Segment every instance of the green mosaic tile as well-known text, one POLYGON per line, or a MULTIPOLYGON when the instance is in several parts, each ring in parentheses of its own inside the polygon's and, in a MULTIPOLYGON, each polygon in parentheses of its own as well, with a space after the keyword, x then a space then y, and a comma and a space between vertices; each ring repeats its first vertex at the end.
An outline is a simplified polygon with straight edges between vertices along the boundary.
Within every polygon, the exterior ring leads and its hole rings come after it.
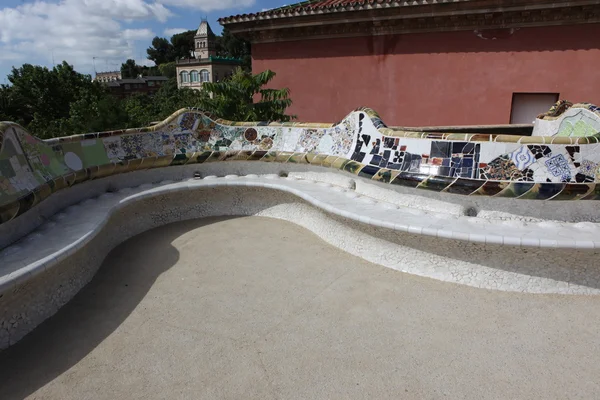
POLYGON ((152 168, 158 168, 165 167, 171 165, 171 164, 173 157, 172 155, 163 155, 165 156, 160 156, 156 158, 152 166, 152 168))
POLYGON ((312 164, 314 159, 316 158, 317 154, 313 153, 306 153, 306 159, 308 163, 312 164))
POLYGON ((400 172, 391 182, 391 184, 407 187, 415 188, 430 176, 425 174, 414 173, 400 172))
POLYGON ((195 154, 197 164, 198 163, 202 163, 206 161, 210 156, 212 153, 212 151, 203 151, 205 152, 200 152, 195 154))
POLYGON ((83 167, 95 166, 105 164, 109 162, 104 146, 101 140, 97 139, 92 140, 87 140, 82 143, 81 148, 83 167))
POLYGON ((289 152, 277 152, 277 155, 275 159, 276 162, 279 162, 283 163, 288 162, 288 160, 292 157, 293 153, 289 152))
POLYGON ((353 174, 358 174, 363 166, 362 164, 355 161, 349 160, 343 167, 344 170, 353 174))
POLYGON ((238 152, 237 153, 237 154, 229 160, 240 161, 247 161, 251 157, 254 152, 255 151, 249 150, 242 150, 238 152))
POLYGON ((531 190, 534 186, 534 182, 510 182, 505 188, 494 196, 495 197, 516 198, 524 195, 531 190))
POLYGON ((562 191, 552 198, 552 200, 579 200, 584 198, 590 194, 595 188, 595 184, 575 183, 566 184, 562 191))
POLYGON ((260 150, 256 150, 248 157, 248 161, 257 161, 262 160, 267 153, 267 151, 260 150))
POLYGON ((539 191, 541 184, 539 183, 534 183, 530 190, 522 194, 519 198, 519 199, 528 200, 536 200, 538 199, 539 191))
POLYGON ((129 169, 127 161, 120 161, 115 163, 114 162, 115 168, 114 173, 117 174, 124 173, 129 171, 129 169))
POLYGON ((333 163, 332 161, 331 168, 339 169, 343 169, 344 166, 349 160, 345 158, 341 157, 337 157, 333 163))
POLYGON ((600 184, 590 184, 592 187, 591 191, 581 200, 600 200, 600 184))
POLYGON ((430 176, 420 183, 416 188, 440 192, 447 188, 457 179, 453 177, 441 176, 430 176))
POLYGON ((221 152, 215 151, 213 151, 210 155, 204 162, 205 163, 209 163, 219 161, 219 160, 221 157, 221 152))
POLYGON ((393 170, 385 168, 381 168, 372 178, 373 180, 378 181, 385 183, 389 183, 401 172, 397 170, 393 170))
POLYGON ((327 167, 328 168, 332 167, 333 162, 339 157, 335 156, 328 156, 323 160, 322 165, 323 167, 327 167))
POLYGON ((16 216, 15 214, 15 218, 20 215, 31 209, 36 203, 36 197, 33 191, 24 196, 19 199, 19 206, 18 211, 16 216))
POLYGON ((307 164, 309 163, 306 157, 306 153, 293 153, 293 154, 288 161, 288 162, 293 163, 303 164, 307 164))
POLYGON ((89 175, 87 170, 86 169, 82 169, 74 172, 75 178, 73 183, 72 184, 72 185, 76 184, 81 183, 89 179, 89 175))
POLYGON ((327 154, 317 154, 310 160, 309 160, 312 165, 315 165, 320 166, 328 156, 327 154))
POLYGON ((6 178, 11 178, 15 176, 16 174, 9 160, 7 159, 0 159, 0 175, 6 178))
POLYGON ((261 161, 268 162, 273 162, 276 160, 277 154, 275 151, 270 151, 261 158, 261 161))
POLYGON ((443 192, 461 195, 470 195, 477 191, 486 181, 481 180, 461 178, 458 178, 449 186, 443 192))
POLYGON ((143 159, 130 159, 132 160, 128 160, 128 163, 127 168, 128 172, 134 171, 138 170, 143 169, 142 166, 143 159))
POLYGON ((16 201, 0 206, 0 223, 3 223, 9 221, 14 218, 19 214, 19 209, 20 203, 16 201))
POLYGON ((508 182, 496 181, 486 181, 479 189, 470 195, 493 196, 501 192, 507 185, 508 187, 508 182))

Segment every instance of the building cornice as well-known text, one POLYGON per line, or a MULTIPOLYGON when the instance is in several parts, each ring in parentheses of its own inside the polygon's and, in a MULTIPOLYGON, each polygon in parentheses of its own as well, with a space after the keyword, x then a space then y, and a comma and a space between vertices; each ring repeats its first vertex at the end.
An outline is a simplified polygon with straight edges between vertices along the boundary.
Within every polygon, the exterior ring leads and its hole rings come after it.
POLYGON ((398 11, 400 7, 384 9, 382 5, 359 11, 343 11, 297 16, 256 19, 231 17, 219 21, 233 33, 254 43, 341 37, 427 32, 495 29, 565 25, 600 22, 600 0, 590 1, 565 1, 561 2, 533 1, 524 4, 520 1, 489 1, 460 0, 452 2, 445 1, 426 4, 421 0, 420 5, 398 11), (235 20, 241 22, 226 22, 235 20))
POLYGON ((216 64, 221 65, 242 65, 242 60, 237 59, 233 58, 219 57, 211 57, 207 59, 184 59, 176 60, 176 67, 198 66, 205 65, 203 66, 216 64))

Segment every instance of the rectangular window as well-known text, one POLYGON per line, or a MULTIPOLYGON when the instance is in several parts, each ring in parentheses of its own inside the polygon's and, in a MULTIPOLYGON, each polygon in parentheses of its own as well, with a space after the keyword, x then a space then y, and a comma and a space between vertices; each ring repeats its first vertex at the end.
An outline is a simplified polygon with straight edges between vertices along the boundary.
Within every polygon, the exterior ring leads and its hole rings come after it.
POLYGON ((149 81, 147 82, 148 86, 154 86, 155 84, 155 82, 153 81, 149 81))
POLYGON ((559 93, 513 93, 512 102, 510 122, 512 124, 532 124, 538 115, 547 111, 559 100, 559 93))

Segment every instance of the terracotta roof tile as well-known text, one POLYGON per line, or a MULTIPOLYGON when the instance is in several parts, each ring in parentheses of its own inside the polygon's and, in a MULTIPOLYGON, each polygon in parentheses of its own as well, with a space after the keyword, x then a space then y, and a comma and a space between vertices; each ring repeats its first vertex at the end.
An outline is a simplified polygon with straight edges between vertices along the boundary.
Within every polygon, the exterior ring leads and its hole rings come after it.
POLYGON ((310 0, 256 13, 241 14, 220 18, 218 23, 224 24, 257 20, 264 19, 278 18, 312 14, 318 12, 333 12, 358 10, 375 7, 380 8, 386 8, 406 6, 425 5, 435 3, 451 3, 471 1, 472 0, 310 0))

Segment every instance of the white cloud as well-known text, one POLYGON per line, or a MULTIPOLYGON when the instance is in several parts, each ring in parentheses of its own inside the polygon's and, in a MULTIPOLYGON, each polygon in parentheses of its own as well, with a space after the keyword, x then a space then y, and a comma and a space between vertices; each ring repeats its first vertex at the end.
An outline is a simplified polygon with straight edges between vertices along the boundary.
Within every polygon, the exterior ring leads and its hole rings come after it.
MULTIPOLYGON (((50 66, 54 62, 58 63, 64 60, 74 65, 79 72, 91 73, 95 63, 98 71, 118 68, 126 59, 131 58, 143 64, 153 64, 145 59, 145 50, 155 33, 141 25, 140 22, 153 21, 165 22, 175 14, 168 8, 181 7, 177 12, 195 10, 207 12, 232 8, 240 9, 254 4, 256 0, 29 0, 15 7, 0 8, 0 71, 7 70, 12 65, 18 65, 25 62, 50 66)), ((187 28, 168 28, 163 31, 167 37, 197 27, 192 26, 187 28)))
POLYGON ((193 29, 194 28, 166 28, 163 33, 167 38, 171 38, 173 35, 180 33, 193 29))
POLYGON ((243 8, 251 6, 255 4, 255 0, 160 0, 162 4, 184 8, 201 10, 208 12, 216 10, 222 10, 234 8, 243 8))
POLYGON ((153 38, 155 36, 153 32, 150 30, 145 28, 143 29, 126 29, 122 31, 122 35, 124 39, 129 40, 145 40, 153 38))
POLYGON ((50 64, 52 60, 60 62, 64 59, 83 72, 90 72, 94 63, 93 57, 97 58, 96 62, 98 71, 118 65, 128 58, 141 58, 135 51, 135 41, 151 39, 155 34, 149 29, 124 29, 122 24, 127 21, 159 20, 164 21, 173 14, 160 3, 151 3, 146 0, 62 0, 56 2, 38 0, 32 3, 27 3, 14 8, 5 8, 0 10, 0 65, 4 60, 11 64, 18 61, 23 62, 50 64))

